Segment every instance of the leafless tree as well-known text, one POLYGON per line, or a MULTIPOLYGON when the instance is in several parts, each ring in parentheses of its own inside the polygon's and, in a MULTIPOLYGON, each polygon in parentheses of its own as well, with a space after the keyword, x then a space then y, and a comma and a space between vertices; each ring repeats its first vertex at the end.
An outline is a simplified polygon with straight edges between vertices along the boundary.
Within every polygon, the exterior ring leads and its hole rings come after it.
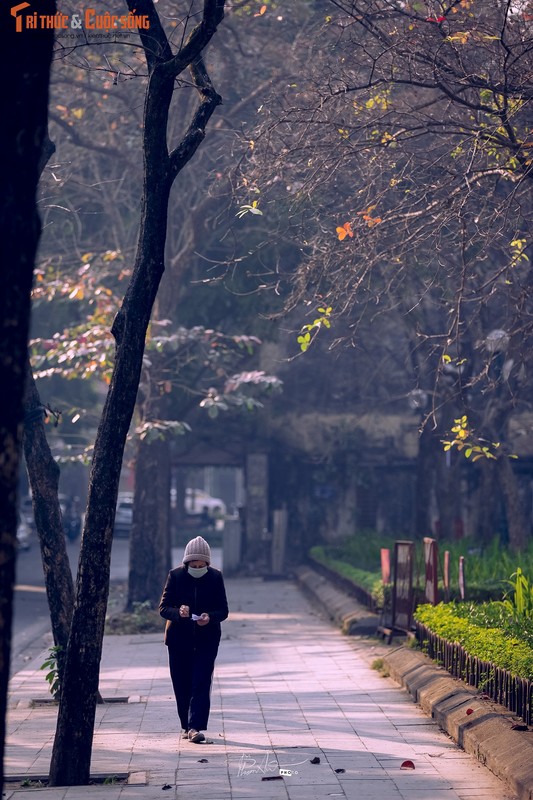
POLYGON ((357 348, 361 320, 371 317, 378 326, 381 313, 397 313, 412 354, 405 367, 413 371, 413 388, 428 395, 424 429, 435 429, 437 445, 456 416, 465 414, 487 440, 502 444, 494 464, 505 500, 511 544, 519 550, 525 542, 524 512, 505 446, 513 413, 527 405, 526 387, 531 369, 532 275, 529 259, 533 207, 531 202, 533 66, 530 3, 452 1, 427 4, 377 0, 330 2, 330 13, 307 38, 312 54, 284 94, 275 96, 264 109, 262 125, 246 136, 253 142, 242 165, 241 195, 288 224, 301 243, 302 260, 295 272, 272 276, 272 282, 290 287, 286 307, 331 305, 334 330, 335 318, 345 314, 352 324, 352 341, 357 348), (505 332, 494 347, 494 331, 505 332))

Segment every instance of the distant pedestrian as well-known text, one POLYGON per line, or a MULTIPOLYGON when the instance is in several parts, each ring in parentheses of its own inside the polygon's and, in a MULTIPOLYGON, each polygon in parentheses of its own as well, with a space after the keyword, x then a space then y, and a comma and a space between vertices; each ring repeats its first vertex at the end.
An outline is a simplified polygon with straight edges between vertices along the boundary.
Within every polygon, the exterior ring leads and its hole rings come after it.
POLYGON ((183 736, 196 744, 205 741, 204 732, 207 728, 210 708, 210 696, 213 672, 221 635, 221 622, 228 617, 228 606, 222 572, 210 566, 211 555, 209 544, 199 535, 187 543, 184 553, 182 566, 170 570, 163 592, 159 609, 161 616, 167 620, 165 632, 165 643, 168 647, 170 672, 183 736))

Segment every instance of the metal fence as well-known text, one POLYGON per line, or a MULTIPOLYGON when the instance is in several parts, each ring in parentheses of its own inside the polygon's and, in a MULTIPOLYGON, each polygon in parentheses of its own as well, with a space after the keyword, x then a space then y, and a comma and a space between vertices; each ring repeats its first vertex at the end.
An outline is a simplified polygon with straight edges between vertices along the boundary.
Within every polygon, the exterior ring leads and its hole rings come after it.
POLYGON ((522 719, 527 725, 531 725, 533 720, 533 682, 513 675, 507 670, 496 667, 489 661, 485 661, 471 655, 458 643, 452 643, 435 634, 424 625, 416 621, 416 637, 421 647, 428 656, 439 663, 454 676, 481 690, 484 695, 504 706, 522 719))

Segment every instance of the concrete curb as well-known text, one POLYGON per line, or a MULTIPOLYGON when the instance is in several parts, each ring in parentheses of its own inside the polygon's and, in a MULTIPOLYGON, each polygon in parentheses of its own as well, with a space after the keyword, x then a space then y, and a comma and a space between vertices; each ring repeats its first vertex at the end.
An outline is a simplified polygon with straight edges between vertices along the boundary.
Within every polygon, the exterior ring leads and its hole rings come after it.
POLYGON ((310 600, 317 604, 326 615, 341 628, 342 632, 346 634, 370 635, 375 633, 378 623, 378 615, 361 605, 352 597, 333 586, 331 582, 310 567, 306 566, 296 569, 295 574, 298 582, 310 600))
POLYGON ((391 677, 409 691, 414 701, 419 703, 425 713, 435 719, 441 728, 448 733, 457 744, 484 764, 498 777, 504 781, 521 800, 533 800, 533 732, 512 730, 512 725, 519 720, 510 711, 480 696, 476 690, 451 676, 421 653, 402 646, 384 656, 383 662, 391 677))
MULTIPOLYGON (((406 689, 427 715, 435 719, 439 726, 466 752, 474 756, 506 784, 522 800, 533 800, 533 731, 512 731, 512 725, 520 720, 510 711, 482 697, 475 689, 454 678, 422 653, 402 645, 381 655, 383 665, 390 677, 406 689)), ((345 633, 376 633, 377 616, 361 606, 354 599, 343 594, 322 576, 308 567, 302 567, 295 573, 300 585, 345 633), (368 630, 373 618, 373 630, 368 630)))

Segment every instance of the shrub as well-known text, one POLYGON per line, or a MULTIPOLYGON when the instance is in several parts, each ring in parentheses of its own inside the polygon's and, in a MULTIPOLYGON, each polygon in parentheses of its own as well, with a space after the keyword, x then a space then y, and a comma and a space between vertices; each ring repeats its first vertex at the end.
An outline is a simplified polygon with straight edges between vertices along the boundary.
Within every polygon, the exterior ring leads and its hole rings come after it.
POLYGON ((485 661, 489 661, 497 667, 507 670, 512 674, 529 680, 533 680, 533 624, 526 632, 522 625, 514 627, 516 622, 500 602, 476 607, 469 604, 442 603, 436 606, 424 604, 417 607, 414 619, 442 638, 459 644, 471 655, 485 661), (497 621, 498 625, 486 626, 497 621))

